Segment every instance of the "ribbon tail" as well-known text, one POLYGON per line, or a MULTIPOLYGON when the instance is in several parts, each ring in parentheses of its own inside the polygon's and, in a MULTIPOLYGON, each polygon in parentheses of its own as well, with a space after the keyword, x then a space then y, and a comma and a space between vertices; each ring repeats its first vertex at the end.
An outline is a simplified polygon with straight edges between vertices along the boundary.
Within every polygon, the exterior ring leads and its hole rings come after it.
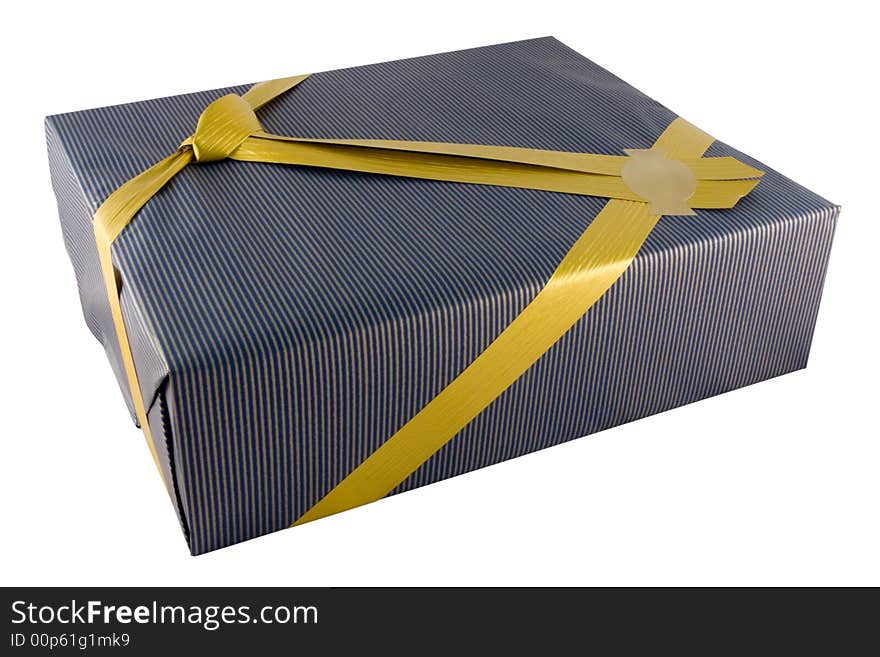
MULTIPOLYGON (((241 161, 306 166, 449 182, 511 187, 633 201, 647 201, 631 189, 619 175, 626 156, 584 154, 477 145, 374 140, 308 139, 282 137, 261 132, 248 137, 228 157, 241 161)), ((761 172, 732 158, 690 158, 683 162, 697 177, 695 194, 687 201, 690 208, 731 208, 757 184, 757 180, 741 180, 740 176, 759 176, 761 172)))
POLYGON ((519 163, 430 153, 378 149, 340 144, 331 144, 272 139, 257 135, 247 139, 228 156, 233 160, 318 167, 385 175, 451 182, 500 186, 632 200, 643 200, 624 184, 620 176, 609 176, 519 163))

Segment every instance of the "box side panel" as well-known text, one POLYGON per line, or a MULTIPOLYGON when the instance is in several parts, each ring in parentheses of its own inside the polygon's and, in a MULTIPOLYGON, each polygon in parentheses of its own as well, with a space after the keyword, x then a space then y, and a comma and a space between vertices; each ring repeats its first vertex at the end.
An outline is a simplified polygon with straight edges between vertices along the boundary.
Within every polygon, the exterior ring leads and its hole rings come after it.
POLYGON ((46 119, 46 131, 51 180, 58 204, 63 240, 73 266, 83 313, 88 328, 103 346, 130 413, 134 419, 134 412, 110 313, 98 258, 92 226, 92 219, 95 209, 84 193, 67 156, 62 137, 53 118, 46 119))
MULTIPOLYGON (((46 128, 51 177, 58 204, 63 239, 73 266, 84 316, 88 327, 103 346, 131 415, 135 419, 129 388, 106 296, 92 229, 92 220, 96 207, 79 183, 76 170, 71 166, 64 144, 64 131, 59 129, 54 116, 46 119, 46 128)), ((140 309, 140 304, 122 271, 116 271, 120 285, 120 300, 145 404, 148 410, 169 371, 162 350, 148 321, 140 309)))
MULTIPOLYGON (((46 121, 47 143, 52 183, 57 199, 64 243, 73 265, 83 312, 88 327, 103 346, 131 415, 134 421, 134 412, 101 274, 91 224, 94 208, 86 199, 66 155, 59 132, 51 118, 46 121)), ((168 406, 164 394, 164 384, 167 374, 167 366, 153 337, 130 292, 122 282, 121 303, 146 406, 149 410, 148 417, 163 476, 176 484, 168 406)), ((178 514, 185 533, 187 525, 178 494, 175 494, 178 514)))
POLYGON ((614 287, 550 351, 473 422, 399 486, 397 493, 803 368, 807 362, 838 210, 829 207, 756 230, 738 232, 638 259, 614 287))

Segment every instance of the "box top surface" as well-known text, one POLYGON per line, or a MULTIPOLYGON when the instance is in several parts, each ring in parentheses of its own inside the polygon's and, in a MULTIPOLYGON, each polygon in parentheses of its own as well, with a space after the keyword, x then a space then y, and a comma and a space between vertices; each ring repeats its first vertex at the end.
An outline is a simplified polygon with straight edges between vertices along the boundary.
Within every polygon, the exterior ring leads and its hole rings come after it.
MULTIPOLYGON (((218 355, 246 358, 377 326, 398 318, 442 319, 443 309, 493 300, 521 304, 538 291, 575 240, 604 205, 605 199, 528 190, 439 182, 291 166, 226 161, 187 167, 144 207, 114 243, 114 258, 126 287, 134 295, 171 368, 215 363, 218 355)), ((676 115, 554 39, 544 38, 317 74, 257 112, 267 132, 305 137, 394 139, 494 144, 569 151, 620 154, 624 148, 648 148, 676 115)), ((167 155, 192 132, 200 112, 217 96, 247 90, 248 85, 53 116, 48 119, 93 210, 117 187, 167 155)), ((827 210, 834 205, 718 141, 706 155, 732 155, 767 172, 758 187, 732 210, 698 210, 694 217, 663 217, 641 251, 639 259, 827 210)))

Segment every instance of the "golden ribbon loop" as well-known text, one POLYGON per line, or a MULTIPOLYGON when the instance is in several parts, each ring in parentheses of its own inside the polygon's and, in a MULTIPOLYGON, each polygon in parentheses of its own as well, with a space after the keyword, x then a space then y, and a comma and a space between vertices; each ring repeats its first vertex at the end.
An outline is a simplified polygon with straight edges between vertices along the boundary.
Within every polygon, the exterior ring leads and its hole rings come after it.
POLYGON ((203 111, 199 118, 195 132, 192 138, 192 146, 196 162, 207 162, 225 159, 253 134, 262 130, 254 111, 245 99, 235 94, 229 94, 214 101, 203 111))
POLYGON ((581 318, 627 269, 662 214, 694 214, 692 208, 731 208, 755 187, 762 172, 731 157, 703 158, 713 138, 682 119, 673 120, 651 149, 620 155, 574 153, 502 146, 361 139, 322 139, 279 136, 262 132, 255 110, 309 77, 298 76, 256 84, 242 96, 226 95, 212 102, 201 115, 194 134, 174 153, 116 189, 97 210, 93 221, 97 248, 112 317, 136 414, 158 466, 157 456, 122 315, 112 259, 112 243, 145 203, 189 163, 234 160, 321 167, 422 179, 532 189, 609 198, 609 202, 592 221, 532 302, 468 367, 393 436, 295 522, 301 523, 381 498, 389 493, 505 390, 581 318))

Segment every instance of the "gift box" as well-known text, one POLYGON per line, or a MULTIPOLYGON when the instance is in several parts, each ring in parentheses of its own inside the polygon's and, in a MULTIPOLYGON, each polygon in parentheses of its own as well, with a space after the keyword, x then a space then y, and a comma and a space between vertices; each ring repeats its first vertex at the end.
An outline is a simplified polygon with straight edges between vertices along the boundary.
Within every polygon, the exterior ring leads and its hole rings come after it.
POLYGON ((52 181, 87 324, 105 350, 135 421, 143 428, 194 555, 313 519, 805 367, 839 207, 705 133, 551 37, 292 78, 253 89, 248 85, 47 117, 46 126, 52 181))

